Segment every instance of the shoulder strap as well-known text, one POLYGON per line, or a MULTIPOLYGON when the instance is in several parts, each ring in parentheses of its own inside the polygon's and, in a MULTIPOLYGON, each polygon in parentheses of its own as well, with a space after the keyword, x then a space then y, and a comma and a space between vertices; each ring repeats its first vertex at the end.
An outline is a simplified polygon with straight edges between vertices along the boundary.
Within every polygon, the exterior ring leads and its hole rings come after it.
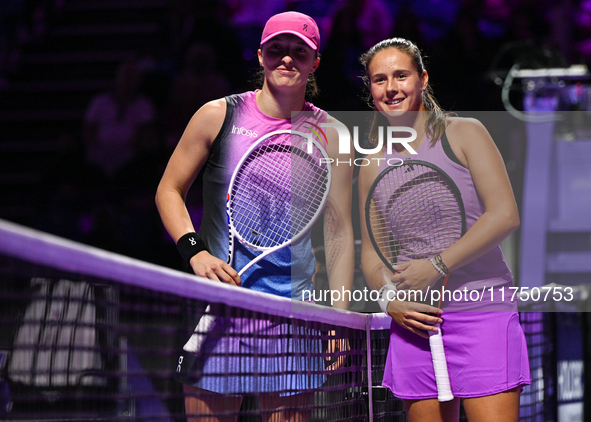
POLYGON ((441 141, 443 149, 448 158, 455 163, 463 167, 465 167, 463 165, 458 159, 451 148, 449 141, 445 132, 445 130, 441 138, 441 141))
POLYGON ((219 148, 219 143, 226 138, 227 133, 230 129, 230 125, 234 116, 234 112, 238 102, 238 94, 233 94, 235 95, 225 96, 226 104, 226 112, 223 124, 212 144, 212 150, 219 148))

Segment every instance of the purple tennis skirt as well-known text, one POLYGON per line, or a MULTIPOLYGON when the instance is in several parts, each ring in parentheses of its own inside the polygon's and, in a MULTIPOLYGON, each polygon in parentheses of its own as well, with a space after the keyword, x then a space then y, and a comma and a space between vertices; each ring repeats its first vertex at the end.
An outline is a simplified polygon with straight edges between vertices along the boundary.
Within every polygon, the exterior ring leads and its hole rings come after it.
MULTIPOLYGON (((443 320, 441 327, 452 392, 456 398, 469 398, 487 396, 509 390, 519 386, 531 384, 527 347, 518 312, 445 312, 440 316, 443 320)), ((389 388, 395 396, 404 399, 428 399, 437 397, 436 383, 428 339, 423 338, 401 327, 392 320, 390 335, 390 342, 383 380, 383 385, 389 388)))
POLYGON ((258 393, 279 393, 282 397, 320 388, 325 380, 325 366, 319 333, 309 328, 282 323, 244 318, 219 318, 197 354, 183 351, 179 357, 176 380, 207 390, 223 394, 238 395, 258 393))

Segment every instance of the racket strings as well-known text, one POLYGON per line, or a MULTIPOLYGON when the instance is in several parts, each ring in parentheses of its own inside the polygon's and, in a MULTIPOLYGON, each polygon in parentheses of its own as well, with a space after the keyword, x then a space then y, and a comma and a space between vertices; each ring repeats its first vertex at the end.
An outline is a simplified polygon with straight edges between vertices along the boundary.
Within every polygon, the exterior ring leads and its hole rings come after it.
POLYGON ((262 154, 259 148, 252 153, 238 173, 233 189, 233 198, 231 206, 233 222, 239 234, 246 240, 254 245, 263 247, 284 241, 288 229, 289 211, 286 207, 290 200, 289 186, 285 183, 288 178, 283 152, 279 151, 262 154))
POLYGON ((328 184, 328 169, 320 159, 323 155, 315 147, 310 155, 305 149, 299 148, 308 139, 295 135, 269 137, 265 142, 254 149, 244 161, 236 176, 233 184, 229 206, 232 223, 243 241, 255 247, 268 248, 286 243, 308 226, 321 209, 328 184))
POLYGON ((381 253, 392 265, 411 260, 424 260, 440 253, 454 243, 463 235, 463 216, 460 204, 452 186, 446 178, 429 167, 414 164, 411 166, 403 166, 392 169, 381 178, 374 188, 369 208, 369 228, 381 253))
POLYGON ((313 163, 305 150, 298 148, 294 148, 291 158, 291 176, 292 198, 291 204, 292 214, 292 225, 293 235, 302 231, 315 216, 323 202, 328 182, 328 171, 326 167, 321 167, 319 159, 313 163))

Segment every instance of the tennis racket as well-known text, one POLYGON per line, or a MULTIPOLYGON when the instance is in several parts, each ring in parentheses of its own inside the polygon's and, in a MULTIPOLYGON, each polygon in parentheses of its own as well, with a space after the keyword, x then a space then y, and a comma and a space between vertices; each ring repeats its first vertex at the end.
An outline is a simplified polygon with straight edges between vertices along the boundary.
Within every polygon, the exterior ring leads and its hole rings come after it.
MULTIPOLYGON (((366 223, 370 239, 378 255, 390 271, 397 273, 392 266, 412 260, 427 260, 439 254, 459 240, 465 231, 465 212, 460 192, 454 182, 443 170, 427 162, 416 160, 407 160, 397 166, 390 166, 379 175, 371 186, 365 206, 366 223)), ((441 331, 428 333, 437 386, 439 402, 453 400, 450 384, 441 331)), ((448 275, 444 278, 443 286, 447 285, 448 275)))
POLYGON ((227 211, 229 226, 229 244, 228 263, 232 264, 235 238, 253 251, 263 251, 239 271, 239 275, 243 274, 253 265, 272 253, 291 244, 303 236, 321 214, 330 189, 331 173, 330 161, 324 149, 308 135, 294 131, 276 131, 264 136, 246 152, 233 174, 228 191, 227 211))
MULTIPOLYGON (((232 264, 236 239, 251 250, 262 252, 239 270, 240 277, 255 264, 274 252, 287 246, 301 238, 312 226, 321 214, 329 193, 331 182, 331 169, 329 157, 324 149, 309 135, 296 131, 284 130, 272 132, 260 138, 242 157, 233 174, 229 186, 227 197, 227 212, 229 228, 229 240, 228 263, 232 264)), ((194 333, 185 346, 186 351, 195 351, 199 349, 206 333, 210 331, 215 321, 208 306, 194 333)))

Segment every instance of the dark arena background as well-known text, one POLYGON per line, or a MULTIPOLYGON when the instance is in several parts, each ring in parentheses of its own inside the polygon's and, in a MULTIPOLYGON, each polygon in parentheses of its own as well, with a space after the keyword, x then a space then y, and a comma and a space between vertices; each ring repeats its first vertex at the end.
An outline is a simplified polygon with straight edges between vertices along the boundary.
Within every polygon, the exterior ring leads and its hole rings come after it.
MULTIPOLYGON (((204 312, 206 302, 220 302, 210 310, 215 318, 242 316, 254 320, 282 321, 313 344, 348 339, 352 345, 345 370, 327 377, 312 406, 312 420, 405 421, 400 401, 380 386, 390 322, 373 314, 380 311, 372 301, 355 301, 338 322, 325 316, 293 316, 282 302, 260 309, 245 303, 264 299, 249 296, 227 299, 206 283, 191 288, 176 247, 163 228, 154 203, 155 191, 168 159, 193 113, 207 101, 256 88, 257 51, 263 26, 271 15, 292 9, 314 17, 321 30, 321 63, 315 75, 321 91, 313 103, 334 114, 367 111, 358 57, 378 41, 395 36, 411 39, 422 49, 435 95, 444 109, 480 119, 488 127, 504 159, 520 210, 521 228, 501 244, 522 299, 521 318, 528 345, 532 383, 521 394, 520 421, 571 422, 591 420, 591 307, 591 79, 587 66, 591 60, 591 0, 276 0, 0 0, 0 416, 0 420, 97 420, 185 421, 182 385, 173 379, 184 312, 204 312), (129 118, 108 127, 97 122, 117 104, 130 104, 129 118), (563 292, 572 287, 573 301, 557 297, 549 307, 538 294, 563 292), (60 333, 78 332, 65 341, 60 333)), ((196 228, 201 220, 202 193, 196 182, 186 201, 196 228)), ((261 421, 257 397, 246 397, 239 419, 243 421, 261 421)), ((322 246, 315 245, 319 263, 315 287, 326 288, 322 246)), ((360 270, 357 244, 355 288, 367 287, 360 270)), ((353 222, 358 221, 357 204, 353 206, 353 222)))

